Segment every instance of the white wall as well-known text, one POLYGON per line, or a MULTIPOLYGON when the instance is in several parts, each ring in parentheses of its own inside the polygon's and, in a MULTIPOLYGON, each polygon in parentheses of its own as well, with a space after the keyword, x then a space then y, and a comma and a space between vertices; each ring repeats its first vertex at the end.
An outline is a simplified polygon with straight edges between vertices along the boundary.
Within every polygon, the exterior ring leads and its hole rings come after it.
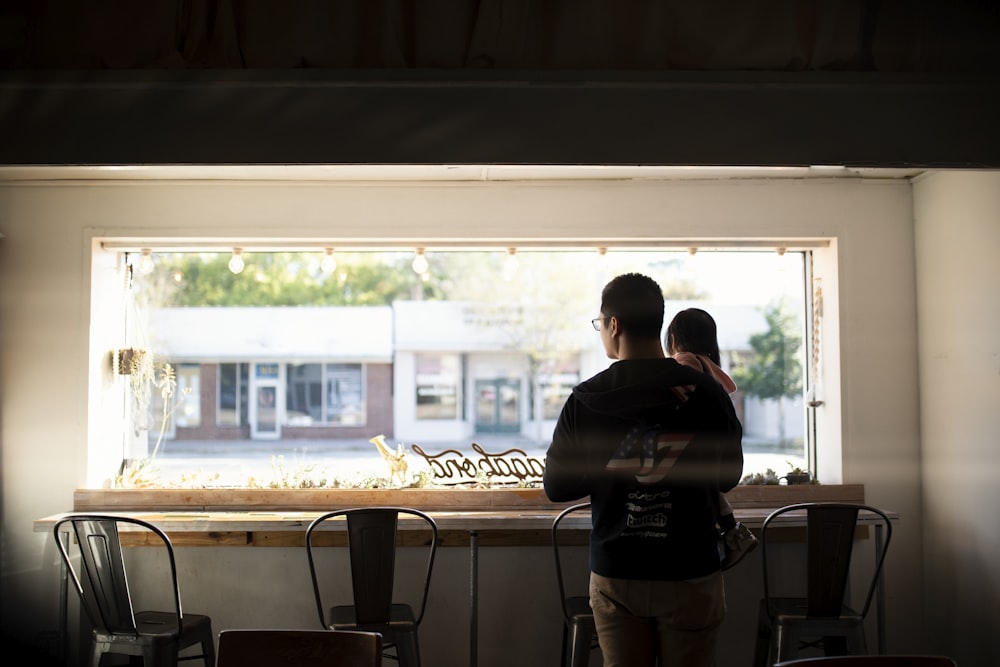
MULTIPOLYGON (((0 325, 0 445, 2 449, 3 627, 28 638, 55 628, 58 574, 50 536, 32 533, 31 520, 71 508, 73 491, 88 480, 88 434, 100 434, 109 416, 99 398, 106 386, 90 379, 119 341, 98 322, 90 323, 91 238, 215 238, 232 241, 258 238, 345 239, 380 238, 407 242, 454 238, 499 239, 501 243, 568 237, 601 240, 768 238, 772 239, 833 239, 831 249, 816 251, 828 299, 824 376, 827 405, 818 412, 824 446, 844 454, 820 479, 845 482, 864 482, 870 502, 902 514, 888 567, 889 646, 917 651, 923 648, 920 478, 917 397, 915 275, 910 184, 898 180, 812 180, 404 183, 387 184, 179 181, 0 183, 0 325)), ((480 665, 493 667, 515 640, 528 642, 523 665, 548 664, 557 659, 559 627, 550 586, 548 549, 483 549, 484 606, 480 665), (512 585, 495 572, 510 572, 523 583, 512 585)), ((309 616, 307 601, 293 614, 276 616, 249 567, 251 562, 272 574, 295 566, 297 556, 276 550, 189 549, 184 552, 186 575, 213 573, 213 588, 187 586, 186 607, 212 614, 217 629, 249 624, 283 625, 309 616), (240 602, 260 595, 260 605, 240 602)), ((446 550, 438 581, 443 607, 428 619, 429 640, 423 644, 427 664, 455 664, 461 617, 468 581, 463 550, 446 550)), ((730 574, 730 617, 724 629, 723 665, 743 664, 753 638, 758 573, 752 563, 730 574)))
POLYGON ((1000 173, 941 173, 919 179, 914 187, 919 327, 919 349, 924 500, 923 513, 926 611, 936 650, 954 656, 962 666, 1000 664, 1000 642, 996 635, 1000 613, 1000 474, 1000 239, 1000 173))

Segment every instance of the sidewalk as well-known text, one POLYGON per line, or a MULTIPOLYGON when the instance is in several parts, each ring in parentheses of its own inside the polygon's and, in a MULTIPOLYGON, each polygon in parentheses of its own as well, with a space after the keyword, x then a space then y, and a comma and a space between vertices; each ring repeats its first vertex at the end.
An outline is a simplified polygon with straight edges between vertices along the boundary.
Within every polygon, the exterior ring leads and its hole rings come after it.
MULTIPOLYGON (((172 441, 164 443, 154 465, 162 483, 190 484, 202 479, 205 484, 242 486, 252 479, 258 484, 265 486, 273 482, 296 484, 299 480, 308 479, 316 481, 337 479, 344 483, 389 477, 389 468, 376 446, 365 438, 335 440, 289 440, 267 441, 240 440, 220 441, 206 440, 172 441)), ((549 442, 538 442, 516 434, 483 434, 468 442, 420 442, 421 448, 431 455, 453 448, 472 458, 480 457, 470 448, 473 440, 489 453, 501 453, 514 448, 523 450, 530 457, 544 458, 549 442)), ((403 442, 410 477, 430 468, 426 462, 409 448, 412 443, 403 442)), ((388 437, 386 441, 394 452, 399 441, 388 437)))
MULTIPOLYGON (((214 485, 245 485, 251 477, 263 486, 276 479, 338 479, 348 482, 353 480, 388 477, 388 465, 374 444, 363 438, 336 440, 241 440, 219 441, 206 440, 170 441, 164 443, 154 465, 164 483, 196 479, 208 480, 214 485)), ((467 442, 420 442, 420 447, 430 455, 454 448, 473 459, 480 457, 470 447, 474 440, 487 452, 498 454, 514 448, 524 451, 527 456, 543 459, 549 443, 536 441, 519 434, 482 434, 467 442)), ((780 476, 789 471, 789 464, 805 467, 804 456, 786 452, 754 452, 752 443, 746 443, 744 458, 744 474, 772 469, 780 476)), ((403 442, 409 474, 414 475, 428 467, 425 461, 410 449, 411 443, 403 442)), ((387 442, 394 452, 399 441, 387 437, 387 442)))

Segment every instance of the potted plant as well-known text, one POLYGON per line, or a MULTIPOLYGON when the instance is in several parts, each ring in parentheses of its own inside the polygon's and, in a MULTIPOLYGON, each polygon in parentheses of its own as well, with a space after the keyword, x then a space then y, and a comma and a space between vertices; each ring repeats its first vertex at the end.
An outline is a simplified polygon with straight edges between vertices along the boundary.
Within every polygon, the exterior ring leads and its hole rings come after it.
POLYGON ((128 383, 133 400, 132 415, 137 436, 151 429, 150 421, 159 421, 156 442, 148 458, 123 460, 115 481, 115 487, 147 487, 156 485, 156 475, 152 465, 162 445, 170 419, 190 391, 188 387, 178 393, 176 376, 172 364, 154 361, 153 356, 147 349, 127 348, 115 352, 115 362, 117 373, 128 376, 128 383), (162 404, 159 416, 151 414, 150 401, 153 389, 159 393, 162 404))
POLYGON ((797 466, 786 460, 790 468, 790 472, 783 476, 781 479, 785 479, 788 485, 807 484, 811 483, 811 476, 809 472, 797 466))

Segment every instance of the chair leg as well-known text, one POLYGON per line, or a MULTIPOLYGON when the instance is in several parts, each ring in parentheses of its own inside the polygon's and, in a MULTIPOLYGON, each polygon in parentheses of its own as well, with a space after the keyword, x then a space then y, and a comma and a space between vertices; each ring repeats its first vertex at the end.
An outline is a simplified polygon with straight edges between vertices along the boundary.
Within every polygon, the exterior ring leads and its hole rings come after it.
POLYGON ((571 630, 571 646, 570 667, 587 667, 589 664, 591 640, 591 636, 589 632, 585 632, 578 624, 573 624, 571 630))
POLYGON ((96 642, 92 645, 91 654, 91 667, 100 667, 100 663, 104 653, 100 646, 96 642))
POLYGON ((772 631, 764 610, 758 614, 758 625, 754 651, 754 659, 753 663, 754 667, 769 667, 768 659, 771 647, 772 631))
POLYGON ((564 622, 562 635, 561 656, 560 663, 561 667, 569 667, 570 663, 568 662, 570 654, 569 645, 569 626, 564 622))
POLYGON ((420 667, 420 658, 417 633, 414 631, 399 635, 396 644, 396 650, 400 667, 420 667))
POLYGON ((203 639, 200 644, 203 657, 203 662, 205 667, 215 667, 215 655, 214 640, 212 636, 203 639))
POLYGON ((168 646, 160 646, 159 648, 152 646, 147 646, 143 652, 143 663, 144 667, 176 667, 178 664, 178 648, 176 642, 168 646))
POLYGON ((798 630, 779 624, 775 630, 775 638, 774 645, 776 648, 773 658, 775 663, 794 659, 798 656, 800 636, 798 630))
POLYGON ((868 652, 865 633, 863 627, 859 626, 851 629, 845 638, 845 649, 849 655, 866 655, 868 652))

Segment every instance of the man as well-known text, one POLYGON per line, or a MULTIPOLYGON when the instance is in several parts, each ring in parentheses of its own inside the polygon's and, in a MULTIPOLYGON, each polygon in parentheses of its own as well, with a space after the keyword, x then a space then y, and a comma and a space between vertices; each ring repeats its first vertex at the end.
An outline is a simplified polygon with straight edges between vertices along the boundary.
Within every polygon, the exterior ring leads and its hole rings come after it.
POLYGON ((544 489, 553 502, 567 502, 591 496, 593 524, 590 542, 590 597, 605 667, 653 666, 708 667, 714 664, 718 630, 726 612, 716 525, 719 512, 719 494, 737 485, 743 470, 742 429, 726 391, 709 376, 666 357, 660 342, 665 300, 657 283, 647 276, 631 273, 616 277, 603 289, 600 316, 593 321, 609 358, 617 360, 609 368, 575 387, 561 412, 546 459, 544 489))

